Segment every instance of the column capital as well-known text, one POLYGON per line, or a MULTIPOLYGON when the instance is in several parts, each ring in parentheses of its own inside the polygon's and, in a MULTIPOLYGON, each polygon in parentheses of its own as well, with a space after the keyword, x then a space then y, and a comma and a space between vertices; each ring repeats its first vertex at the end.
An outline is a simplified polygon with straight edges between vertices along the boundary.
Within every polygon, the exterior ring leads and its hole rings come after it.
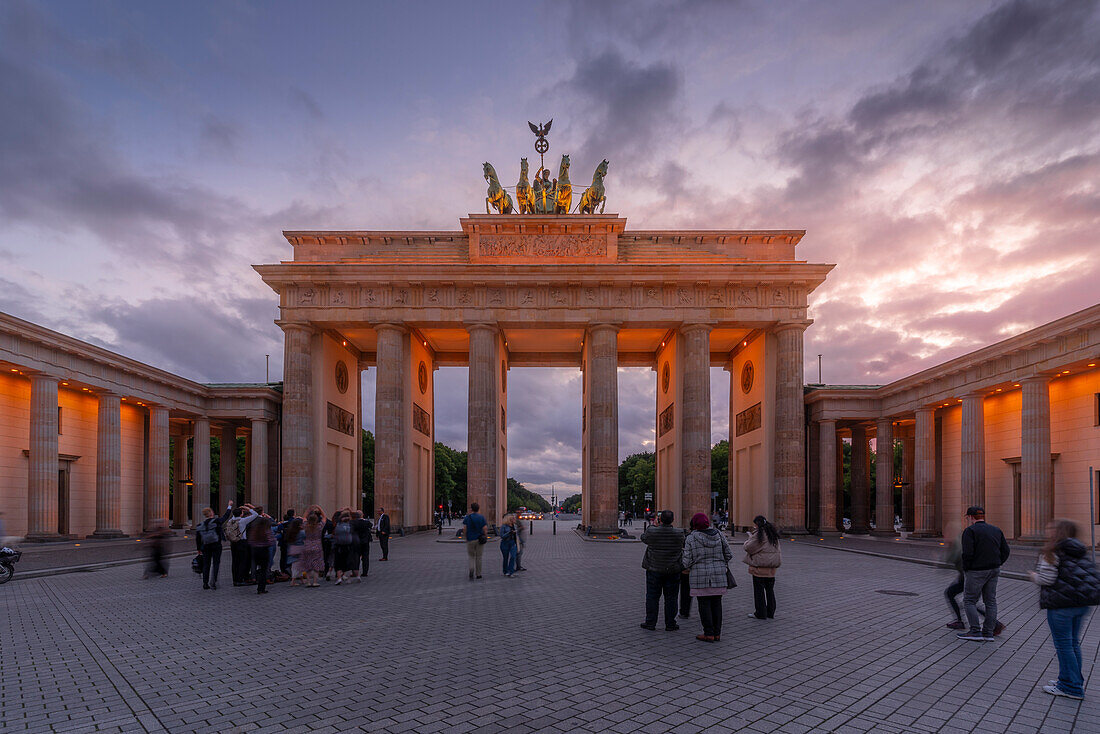
POLYGON ((934 413, 936 409, 935 406, 922 406, 914 409, 914 414, 924 414, 929 415, 934 413))
POLYGON ((682 324, 677 330, 682 333, 689 333, 702 330, 708 333, 714 328, 714 324, 710 323, 692 322, 694 323, 682 324))
POLYGON ((394 331, 403 334, 408 332, 408 329, 404 325, 392 323, 379 323, 373 325, 374 330, 378 332, 389 331, 394 331))
POLYGON ((488 322, 481 321, 477 322, 468 322, 464 323, 464 326, 468 332, 481 331, 489 331, 495 333, 499 332, 499 325, 495 322, 488 322))
POLYGON ((276 320, 275 322, 284 332, 301 331, 310 334, 316 333, 316 329, 309 322, 292 322, 281 320, 276 320))
POLYGON ((835 419, 821 419, 816 422, 822 426, 829 425, 831 424, 834 428, 838 421, 835 419))
POLYGON ((1050 382, 1053 376, 1040 374, 1035 374, 1017 380, 1021 385, 1028 384, 1046 384, 1050 382))
POLYGON ((980 400, 984 400, 988 393, 988 389, 976 389, 963 394, 962 397, 963 400, 972 400, 976 399, 980 400))
POLYGON ((812 320, 804 320, 782 321, 773 326, 771 330, 774 333, 790 330, 797 329, 804 332, 813 322, 812 320))
POLYGON ((586 331, 590 332, 605 331, 610 330, 617 334, 621 326, 619 323, 607 322, 591 323, 586 327, 586 331))
POLYGON ((33 382, 45 383, 46 382, 51 382, 58 385, 63 379, 47 373, 39 372, 31 372, 23 370, 26 376, 33 382))

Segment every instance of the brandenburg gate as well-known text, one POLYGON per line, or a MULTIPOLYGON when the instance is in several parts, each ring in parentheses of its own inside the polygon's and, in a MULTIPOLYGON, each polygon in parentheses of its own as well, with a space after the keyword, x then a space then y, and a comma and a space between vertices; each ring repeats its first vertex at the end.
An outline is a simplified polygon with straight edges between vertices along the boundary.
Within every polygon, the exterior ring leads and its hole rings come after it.
POLYGON ((477 214, 462 218, 457 231, 285 231, 294 260, 255 267, 266 283, 278 293, 285 336, 281 506, 300 510, 316 501, 327 508, 358 504, 360 477, 360 370, 376 368, 375 497, 397 526, 413 529, 431 525, 434 499, 434 371, 439 366, 468 365, 468 496, 496 524, 505 510, 509 370, 526 366, 569 366, 583 373, 582 450, 582 523, 596 533, 613 533, 618 525, 618 367, 649 366, 656 372, 657 394, 654 416, 657 463, 656 508, 674 510, 679 521, 711 507, 711 366, 720 365, 730 371, 731 506, 766 507, 784 529, 804 532, 806 497, 804 472, 803 343, 808 297, 833 266, 799 261, 795 251, 804 231, 628 230, 626 219, 613 214, 477 214))

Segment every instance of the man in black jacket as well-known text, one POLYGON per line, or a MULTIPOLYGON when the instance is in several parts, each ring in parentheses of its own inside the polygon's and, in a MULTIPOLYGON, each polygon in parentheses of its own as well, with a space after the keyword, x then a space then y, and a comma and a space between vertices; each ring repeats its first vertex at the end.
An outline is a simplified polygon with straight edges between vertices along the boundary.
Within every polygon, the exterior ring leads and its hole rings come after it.
POLYGON ((376 525, 375 531, 380 547, 382 554, 380 561, 388 561, 388 542, 390 537, 391 529, 390 520, 384 509, 379 507, 379 516, 376 525))
POLYGON ((659 600, 664 593, 665 630, 670 631, 680 629, 675 620, 681 569, 681 555, 685 540, 683 530, 673 527, 674 514, 666 509, 659 514, 659 524, 648 524, 641 535, 641 541, 647 546, 642 566, 646 571, 646 620, 640 626, 645 629, 655 630, 658 617, 659 600))
POLYGON ((1009 557, 1010 551, 1001 529, 984 522, 984 508, 980 506, 968 507, 966 518, 969 525, 962 533, 962 563, 965 576, 964 587, 964 606, 970 630, 956 634, 959 639, 971 641, 993 641, 997 620, 996 588, 1000 568, 1009 557), (985 605, 984 626, 980 621, 977 602, 980 595, 985 605))

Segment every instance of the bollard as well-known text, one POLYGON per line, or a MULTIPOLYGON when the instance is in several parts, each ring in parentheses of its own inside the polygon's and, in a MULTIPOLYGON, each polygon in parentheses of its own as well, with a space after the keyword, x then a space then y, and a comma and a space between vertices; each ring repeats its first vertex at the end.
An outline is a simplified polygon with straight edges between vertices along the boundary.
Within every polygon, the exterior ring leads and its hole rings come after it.
POLYGON ((533 535, 533 520, 532 520, 530 521, 529 522, 529 534, 533 535))
POLYGON ((438 535, 441 535, 442 533, 442 529, 443 525, 441 521, 438 526, 438 535))
POLYGON ((555 535, 556 535, 556 518, 553 522, 553 527, 552 534, 555 535))

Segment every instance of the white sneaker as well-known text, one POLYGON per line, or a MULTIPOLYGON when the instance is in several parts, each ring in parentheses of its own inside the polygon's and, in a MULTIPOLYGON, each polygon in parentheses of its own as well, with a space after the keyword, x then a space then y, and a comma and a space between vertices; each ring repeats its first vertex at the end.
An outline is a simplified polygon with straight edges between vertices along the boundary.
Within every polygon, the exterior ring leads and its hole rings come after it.
POLYGON ((1043 690, 1049 694, 1056 696, 1064 697, 1076 700, 1083 700, 1083 696, 1074 695, 1063 691, 1055 685, 1048 685, 1043 687, 1043 690))
POLYGON ((335 582, 335 585, 341 585, 341 584, 343 580, 342 578, 338 578, 335 582))

